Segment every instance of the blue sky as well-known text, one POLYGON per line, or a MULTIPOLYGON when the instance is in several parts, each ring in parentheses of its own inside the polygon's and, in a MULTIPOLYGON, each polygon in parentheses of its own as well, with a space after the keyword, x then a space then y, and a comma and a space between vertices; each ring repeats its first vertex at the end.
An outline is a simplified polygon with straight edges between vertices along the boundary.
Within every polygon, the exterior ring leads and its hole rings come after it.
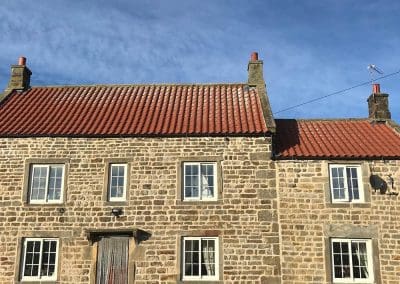
MULTIPOLYGON (((28 57, 28 65, 33 72, 32 85, 84 84, 107 83, 164 83, 245 82, 247 78, 247 65, 251 51, 258 51, 260 58, 264 60, 264 74, 273 112, 370 80, 367 64, 375 64, 387 74, 400 70, 400 1, 339 0, 325 1, 271 1, 267 0, 253 1, 182 0, 112 1, 66 0, 36 1, 2 0, 0 11, 0 89, 4 88, 8 82, 11 64, 15 64, 21 55, 28 57)), ((285 112, 275 114, 276 118, 321 118, 366 117, 368 113, 366 100, 371 92, 371 86, 367 85, 336 96, 285 112)), ((390 94, 390 108, 394 119, 400 123, 400 74, 379 81, 382 91, 390 94)))

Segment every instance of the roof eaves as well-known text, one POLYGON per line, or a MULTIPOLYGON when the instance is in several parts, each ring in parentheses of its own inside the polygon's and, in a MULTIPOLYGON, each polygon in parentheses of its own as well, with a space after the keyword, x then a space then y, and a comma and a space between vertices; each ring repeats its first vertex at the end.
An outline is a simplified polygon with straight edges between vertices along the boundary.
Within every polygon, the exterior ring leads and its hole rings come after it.
POLYGON ((375 156, 377 155, 369 156, 290 156, 278 155, 274 155, 273 158, 274 160, 289 161, 295 161, 316 160, 337 160, 350 161, 371 160, 400 160, 400 156, 375 156))
POLYGON ((190 138, 225 137, 229 138, 230 137, 269 137, 273 134, 268 131, 267 132, 247 133, 214 133, 200 134, 196 133, 188 134, 12 134, 4 135, 0 134, 0 139, 3 138, 105 138, 103 139, 110 138, 190 138))

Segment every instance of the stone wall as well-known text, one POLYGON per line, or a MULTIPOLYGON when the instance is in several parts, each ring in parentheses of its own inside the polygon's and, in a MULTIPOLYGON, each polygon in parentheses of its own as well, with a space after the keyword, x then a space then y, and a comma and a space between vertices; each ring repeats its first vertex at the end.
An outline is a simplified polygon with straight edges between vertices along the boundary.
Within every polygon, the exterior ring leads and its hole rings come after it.
POLYGON ((279 217, 281 237, 281 247, 282 283, 292 284, 309 283, 331 283, 329 237, 369 238, 373 239, 374 261, 375 283, 395 284, 399 283, 400 275, 400 197, 381 192, 371 186, 370 176, 374 175, 386 180, 389 173, 394 177, 394 192, 400 192, 400 161, 336 161, 339 164, 353 163, 361 165, 363 176, 363 183, 367 201, 363 204, 331 204, 330 199, 329 172, 328 165, 334 161, 278 161, 276 165, 277 169, 277 188, 279 203, 279 217))
MULTIPOLYGON (((88 241, 87 232, 91 230, 139 229, 150 233, 151 237, 138 245, 132 255, 134 264, 130 269, 134 271, 136 283, 176 283, 180 278, 179 251, 180 237, 190 235, 209 235, 218 236, 223 249, 220 253, 222 265, 221 283, 277 283, 280 275, 279 248, 275 163, 269 159, 271 143, 269 139, 249 137, 243 138, 124 138, 102 139, 67 138, 36 138, 0 139, 0 283, 12 283, 18 280, 21 244, 24 237, 56 237, 60 239, 59 269, 59 283, 90 283, 93 279, 95 264, 96 244, 88 241), (203 202, 185 203, 178 199, 179 186, 178 173, 181 159, 206 157, 220 159, 223 186, 221 199, 215 202, 203 202), (63 205, 27 205, 24 193, 29 163, 33 161, 49 161, 66 161, 67 172, 66 199, 63 205), (119 219, 111 214, 112 205, 104 201, 105 178, 108 161, 127 161, 129 165, 129 192, 127 205, 122 204, 123 214, 119 219)), ((283 197, 287 189, 282 185, 283 197)), ((385 258, 382 253, 382 260, 393 261, 385 258)), ((286 204, 283 199, 281 209, 286 204)), ((316 242, 321 238, 316 235, 316 242)))

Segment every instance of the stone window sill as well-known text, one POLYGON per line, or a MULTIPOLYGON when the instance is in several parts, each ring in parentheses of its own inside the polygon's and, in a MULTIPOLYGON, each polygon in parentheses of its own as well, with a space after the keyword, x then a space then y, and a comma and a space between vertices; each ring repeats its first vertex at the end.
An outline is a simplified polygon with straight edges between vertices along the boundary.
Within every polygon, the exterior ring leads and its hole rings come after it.
POLYGON ((326 203, 326 208, 371 208, 371 204, 370 202, 364 203, 354 203, 348 202, 350 203, 326 203))
POLYGON ((177 283, 180 284, 207 284, 223 284, 224 282, 220 280, 214 280, 210 281, 206 280, 178 280, 177 283))
MULTIPOLYGON (((191 206, 196 205, 200 206, 215 205, 222 205, 223 203, 223 201, 222 200, 208 201, 190 201, 176 200, 176 205, 186 205, 191 206)), ((190 281, 188 282, 193 283, 193 281, 190 281)), ((187 280, 186 280, 184 281, 189 281, 187 280)), ((203 281, 202 281, 203 283, 205 282, 203 281)))

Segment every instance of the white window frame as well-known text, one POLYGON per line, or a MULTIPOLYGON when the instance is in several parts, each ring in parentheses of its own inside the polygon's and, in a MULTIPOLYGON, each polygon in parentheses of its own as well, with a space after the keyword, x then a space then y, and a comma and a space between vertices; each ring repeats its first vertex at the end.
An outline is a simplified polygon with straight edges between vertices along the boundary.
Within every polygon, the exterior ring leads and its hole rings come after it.
POLYGON ((182 280, 191 280, 202 281, 219 280, 219 238, 217 237, 183 237, 182 240, 182 261, 181 265, 182 273, 182 280), (204 276, 200 275, 201 273, 201 256, 200 254, 199 257, 199 276, 189 276, 185 275, 185 240, 195 240, 199 241, 199 245, 200 253, 201 254, 201 241, 204 240, 214 240, 215 244, 215 275, 213 276, 204 276))
POLYGON ((110 163, 109 166, 109 172, 108 191, 108 200, 109 202, 113 202, 126 201, 127 189, 127 177, 128 173, 127 172, 128 168, 126 163, 110 163), (112 175, 112 169, 114 166, 117 167, 124 167, 124 177, 123 196, 121 197, 112 197, 111 195, 112 175))
POLYGON ((373 257, 372 243, 371 239, 354 239, 336 238, 332 238, 330 242, 331 263, 332 275, 333 283, 374 283, 373 257), (352 278, 353 272, 352 256, 351 245, 354 242, 362 243, 366 244, 367 253, 368 269, 369 277, 364 279, 356 279, 352 278), (350 273, 351 277, 347 278, 335 278, 334 263, 333 243, 336 242, 347 243, 349 248, 349 257, 350 273))
POLYGON ((218 166, 216 162, 183 162, 182 167, 183 165, 183 185, 182 192, 183 200, 186 201, 216 201, 218 198, 218 170, 217 168, 218 166), (197 197, 186 197, 185 195, 186 181, 186 165, 195 165, 199 167, 199 171, 198 172, 199 174, 198 179, 199 183, 198 188, 199 196, 197 197), (214 196, 212 197, 203 197, 201 187, 202 187, 201 182, 201 165, 211 165, 213 166, 214 186, 214 196))
POLYGON ((23 247, 22 254, 23 252, 22 260, 21 277, 21 281, 39 281, 37 282, 46 281, 57 281, 58 269, 59 245, 59 240, 56 238, 25 238, 23 243, 23 247), (56 253, 55 262, 54 275, 50 276, 40 276, 40 268, 39 270, 39 275, 37 276, 24 276, 25 270, 26 252, 27 246, 27 242, 29 242, 30 241, 40 241, 40 249, 39 268, 41 267, 42 263, 43 246, 43 242, 46 241, 56 241, 56 253))
POLYGON ((32 204, 56 204, 63 203, 64 195, 64 191, 65 169, 65 165, 63 164, 32 164, 31 166, 29 180, 30 178, 29 193, 29 203, 32 204), (34 175, 33 173, 35 168, 47 168, 46 184, 45 191, 45 199, 41 200, 37 199, 32 199, 32 191, 34 175), (50 172, 50 168, 53 167, 61 167, 62 169, 61 186, 60 195, 60 199, 58 200, 48 200, 49 180, 50 172))
POLYGON ((329 167, 329 175, 330 185, 331 199, 332 203, 364 203, 365 201, 364 186, 363 188, 362 175, 361 167, 360 165, 352 164, 330 164, 329 167), (344 189, 345 197, 343 198, 334 198, 333 178, 332 173, 332 169, 334 168, 343 168, 344 174, 344 189), (347 168, 355 168, 357 172, 358 187, 359 193, 359 199, 350 199, 347 178, 347 168))

